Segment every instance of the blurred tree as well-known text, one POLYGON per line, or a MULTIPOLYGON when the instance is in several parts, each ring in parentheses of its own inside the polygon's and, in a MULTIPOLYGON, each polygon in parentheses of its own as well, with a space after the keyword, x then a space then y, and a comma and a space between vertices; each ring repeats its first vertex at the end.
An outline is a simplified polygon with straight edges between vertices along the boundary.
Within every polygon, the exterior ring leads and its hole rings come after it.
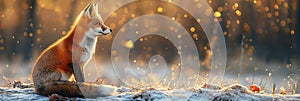
MULTIPOLYGON (((5 48, 3 56, 4 56, 6 61, 11 62, 14 60, 16 60, 17 57, 15 57, 18 49, 20 49, 19 44, 20 41, 23 37, 23 30, 19 30, 21 29, 24 29, 25 20, 22 19, 26 14, 23 13, 27 10, 22 8, 24 7, 21 5, 25 2, 23 1, 14 1, 12 2, 3 2, 4 7, 3 12, 4 17, 5 19, 2 18, 3 22, 1 22, 3 26, 1 29, 1 33, 3 33, 3 36, 5 41, 4 46, 5 48), (18 16, 7 17, 11 14, 12 15, 16 15, 18 16), (15 20, 18 23, 16 24, 15 25, 15 20), (13 9, 14 10, 9 10, 9 9, 13 9)), ((20 55, 23 55, 21 52, 20 55)))
MULTIPOLYGON (((296 33, 295 35, 296 39, 295 37, 296 41, 296 48, 298 51, 299 53, 300 48, 300 1, 299 0, 295 0, 293 1, 297 2, 297 8, 296 9, 297 13, 297 17, 295 18, 297 22, 296 23, 296 33)), ((298 56, 298 60, 300 60, 300 54, 298 53, 295 54, 299 54, 296 56, 298 56)))
MULTIPOLYGON (((299 26, 300 25, 296 25, 300 23, 299 21, 300 15, 299 17, 300 13, 300 10, 299 12, 300 7, 299 2, 300 4, 299 0, 289 0, 287 1, 289 6, 288 7, 288 13, 287 18, 291 19, 291 21, 288 25, 287 27, 291 30, 287 35, 290 35, 290 47, 292 47, 292 49, 289 49, 288 52, 290 59, 288 61, 289 65, 290 64, 296 65, 293 63, 297 63, 296 62, 299 58, 299 49, 300 49, 298 44, 300 39, 299 34, 299 30, 296 30, 300 28, 299 26), (292 32, 292 30, 295 30, 295 28, 297 33, 298 31, 298 33, 293 35, 292 32), (297 4, 295 2, 299 3, 297 4), (296 28, 297 26, 299 27, 297 28, 296 28), (296 4, 292 4, 294 3, 295 3, 296 4), (297 10, 298 8, 298 12, 297 10)), ((296 69, 298 68, 294 68, 293 72, 297 71, 296 69)))
MULTIPOLYGON (((0 14, 3 12, 4 8, 4 0, 1 0, 0 3, 0 14)), ((0 28, 0 37, 1 35, 0 40, 1 40, 3 36, 2 34, 3 32, 2 28, 0 28)), ((4 51, 0 50, 0 59, 4 57, 3 56, 2 54, 4 54, 4 51)), ((0 43, 0 47, 3 46, 3 43, 0 43)), ((0 27, 1 25, 2 19, 0 19, 0 27)))
POLYGON ((29 8, 28 9, 27 21, 25 31, 28 35, 25 39, 24 41, 23 56, 23 61, 26 62, 30 61, 31 57, 32 57, 32 53, 35 40, 35 36, 37 35, 35 35, 37 24, 37 23, 35 15, 35 11, 37 6, 36 5, 36 0, 27 0, 26 3, 27 4, 29 8))

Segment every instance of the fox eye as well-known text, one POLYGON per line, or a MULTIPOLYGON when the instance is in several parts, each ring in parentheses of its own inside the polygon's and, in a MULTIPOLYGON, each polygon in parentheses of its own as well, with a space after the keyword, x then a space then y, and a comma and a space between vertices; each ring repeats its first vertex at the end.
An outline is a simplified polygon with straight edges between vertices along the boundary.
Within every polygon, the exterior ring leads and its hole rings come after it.
POLYGON ((96 22, 95 25, 101 25, 101 23, 100 22, 96 22))

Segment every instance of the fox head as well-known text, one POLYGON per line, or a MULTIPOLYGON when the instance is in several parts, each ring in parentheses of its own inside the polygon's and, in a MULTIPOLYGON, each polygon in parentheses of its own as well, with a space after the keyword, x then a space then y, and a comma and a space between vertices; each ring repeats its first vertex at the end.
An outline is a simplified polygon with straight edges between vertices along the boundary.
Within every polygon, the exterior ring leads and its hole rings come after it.
POLYGON ((89 32, 89 34, 92 34, 96 36, 105 35, 110 34, 112 32, 111 28, 110 28, 104 24, 103 20, 98 11, 98 3, 97 3, 94 1, 93 1, 82 11, 81 16, 80 15, 77 19, 76 30, 80 32, 81 33, 85 33, 89 32))
POLYGON ((92 1, 84 11, 84 15, 90 19, 89 23, 88 24, 89 28, 90 28, 96 32, 96 35, 103 35, 110 34, 112 32, 111 28, 110 28, 105 25, 104 24, 104 23, 101 16, 100 15, 98 11, 98 3, 94 3, 96 2, 94 0, 93 3, 92 1))

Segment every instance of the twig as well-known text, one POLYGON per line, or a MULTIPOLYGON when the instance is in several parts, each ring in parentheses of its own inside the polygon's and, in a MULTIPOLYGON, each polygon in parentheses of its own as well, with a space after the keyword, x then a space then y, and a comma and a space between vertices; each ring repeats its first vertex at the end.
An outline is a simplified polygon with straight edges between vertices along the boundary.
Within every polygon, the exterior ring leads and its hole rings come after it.
POLYGON ((244 55, 244 44, 246 40, 244 39, 246 39, 244 35, 244 33, 242 33, 241 47, 241 52, 240 63, 239 68, 238 79, 238 83, 240 81, 240 77, 242 70, 242 66, 244 55))
POLYGON ((1 77, 8 82, 8 87, 10 88, 12 85, 12 83, 7 77, 3 76, 1 77))
POLYGON ((32 88, 33 86, 33 84, 31 83, 23 83, 20 81, 15 80, 12 84, 14 89, 15 88, 17 88, 15 87, 23 89, 26 88, 32 88))
POLYGON ((104 82, 103 77, 98 77, 95 81, 96 84, 104 84, 104 82))
POLYGON ((276 91, 276 85, 277 84, 273 83, 272 94, 275 94, 276 93, 275 89, 276 91))

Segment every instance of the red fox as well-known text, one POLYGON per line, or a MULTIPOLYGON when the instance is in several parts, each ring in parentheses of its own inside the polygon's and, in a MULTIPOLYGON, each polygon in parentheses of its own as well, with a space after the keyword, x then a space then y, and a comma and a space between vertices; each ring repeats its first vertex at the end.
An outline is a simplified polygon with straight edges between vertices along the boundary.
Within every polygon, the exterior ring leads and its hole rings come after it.
POLYGON ((84 78, 82 74, 83 67, 88 63, 95 51, 95 48, 98 36, 110 34, 112 31, 110 28, 103 24, 103 20, 98 12, 98 4, 93 0, 80 14, 77 18, 71 29, 68 34, 64 37, 60 39, 46 49, 41 54, 37 59, 33 67, 31 75, 34 85, 36 93, 41 95, 48 96, 55 93, 63 96, 70 97, 96 97, 107 96, 111 95, 115 92, 116 88, 114 86, 104 85, 96 85, 98 84, 84 82, 84 78), (76 80, 74 82, 74 75, 76 80))

